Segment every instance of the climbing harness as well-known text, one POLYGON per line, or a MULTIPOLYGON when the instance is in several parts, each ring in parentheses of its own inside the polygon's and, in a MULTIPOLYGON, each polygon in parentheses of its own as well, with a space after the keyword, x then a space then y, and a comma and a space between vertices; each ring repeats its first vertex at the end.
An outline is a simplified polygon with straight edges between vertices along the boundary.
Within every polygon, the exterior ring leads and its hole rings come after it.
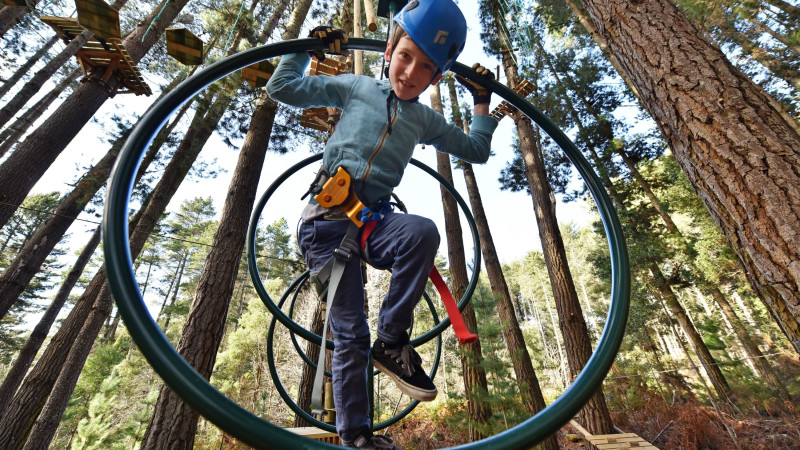
MULTIPOLYGON (((312 391, 312 413, 320 416, 326 414, 322 389, 325 357, 324 339, 327 334, 330 310, 345 267, 353 254, 363 254, 365 261, 370 262, 367 243, 369 237, 376 227, 392 209, 392 204, 388 201, 381 201, 372 208, 367 207, 358 198, 352 186, 352 178, 344 168, 339 167, 335 175, 326 177, 327 170, 321 168, 308 192, 316 192, 314 199, 322 206, 329 209, 336 208, 342 211, 351 221, 343 240, 320 270, 309 274, 322 300, 326 305, 322 334, 323 339, 317 363, 312 391), (357 241, 358 233, 361 232, 361 239, 357 241)), ((462 345, 476 341, 479 337, 468 330, 455 300, 435 265, 431 270, 429 276, 441 297, 457 338, 462 345)), ((401 209, 406 213, 404 204, 401 209)))
POLYGON ((321 416, 325 414, 323 390, 322 392, 325 357, 325 338, 328 328, 330 312, 333 300, 346 266, 353 254, 358 254, 358 244, 356 240, 360 228, 354 224, 350 224, 347 232, 339 247, 335 249, 332 256, 319 271, 310 274, 321 298, 325 304, 325 313, 321 335, 323 339, 320 348, 312 391, 312 413, 321 416))

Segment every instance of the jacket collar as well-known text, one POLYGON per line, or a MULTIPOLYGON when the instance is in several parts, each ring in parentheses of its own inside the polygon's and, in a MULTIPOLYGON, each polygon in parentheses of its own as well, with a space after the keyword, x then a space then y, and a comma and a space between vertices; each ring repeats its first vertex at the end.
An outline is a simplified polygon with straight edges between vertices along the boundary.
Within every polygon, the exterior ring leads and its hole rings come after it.
MULTIPOLYGON (((390 80, 386 79, 377 80, 377 86, 381 91, 385 98, 388 98, 391 91, 393 90, 391 84, 390 80)), ((419 96, 414 98, 407 101, 413 103, 418 102, 419 96)), ((393 98, 397 98, 396 96, 393 98)))

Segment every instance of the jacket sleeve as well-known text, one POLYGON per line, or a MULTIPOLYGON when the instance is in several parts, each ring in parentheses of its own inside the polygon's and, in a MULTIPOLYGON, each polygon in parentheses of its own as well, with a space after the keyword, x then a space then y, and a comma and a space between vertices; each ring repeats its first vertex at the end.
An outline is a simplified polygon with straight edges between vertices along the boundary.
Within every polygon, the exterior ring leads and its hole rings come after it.
POLYGON ((471 163, 484 163, 488 160, 491 153, 491 141, 493 133, 498 124, 497 120, 490 116, 484 115, 477 115, 473 117, 469 136, 453 123, 448 123, 444 117, 435 111, 430 110, 431 118, 428 122, 429 126, 421 142, 432 145, 439 151, 451 154, 471 163))
POLYGON ((315 107, 334 107, 341 108, 353 85, 352 75, 346 74, 335 76, 304 76, 304 72, 310 61, 309 55, 305 53, 297 53, 283 56, 267 84, 267 93, 273 99, 292 106, 304 108, 315 107))

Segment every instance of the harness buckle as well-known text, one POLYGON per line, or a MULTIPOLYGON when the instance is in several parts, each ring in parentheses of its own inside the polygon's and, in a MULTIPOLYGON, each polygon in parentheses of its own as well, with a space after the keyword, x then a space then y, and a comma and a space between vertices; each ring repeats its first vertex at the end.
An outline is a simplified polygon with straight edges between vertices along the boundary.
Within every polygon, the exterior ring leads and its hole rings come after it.
POLYGON ((314 194, 315 196, 321 192, 324 186, 330 177, 330 173, 325 167, 321 165, 320 168, 305 194, 301 198, 302 201, 311 194, 314 194))
POLYGON ((354 190, 351 176, 344 168, 339 167, 334 175, 329 177, 314 198, 320 205, 326 208, 332 208, 337 207, 341 210, 360 228, 363 224, 359 217, 360 212, 364 209, 364 205, 357 196, 354 190))

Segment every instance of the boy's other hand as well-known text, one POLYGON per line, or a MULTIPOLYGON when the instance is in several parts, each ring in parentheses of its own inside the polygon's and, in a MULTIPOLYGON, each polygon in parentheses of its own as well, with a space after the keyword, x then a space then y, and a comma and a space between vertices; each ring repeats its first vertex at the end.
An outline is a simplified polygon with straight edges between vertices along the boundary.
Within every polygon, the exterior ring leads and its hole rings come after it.
MULTIPOLYGON (((475 105, 483 103, 489 103, 491 98, 491 92, 483 86, 460 75, 456 75, 456 80, 461 84, 466 87, 469 92, 473 95, 475 105)), ((484 67, 479 63, 475 63, 472 68, 477 74, 487 80, 494 80, 495 77, 492 71, 484 67)))
POLYGON ((348 35, 343 29, 335 29, 329 26, 318 26, 311 30, 308 37, 315 37, 320 39, 323 44, 327 48, 323 50, 312 50, 308 52, 312 57, 316 57, 320 62, 326 60, 325 51, 332 54, 336 54, 345 56, 349 56, 349 51, 341 48, 342 43, 346 44, 348 41, 348 35))

